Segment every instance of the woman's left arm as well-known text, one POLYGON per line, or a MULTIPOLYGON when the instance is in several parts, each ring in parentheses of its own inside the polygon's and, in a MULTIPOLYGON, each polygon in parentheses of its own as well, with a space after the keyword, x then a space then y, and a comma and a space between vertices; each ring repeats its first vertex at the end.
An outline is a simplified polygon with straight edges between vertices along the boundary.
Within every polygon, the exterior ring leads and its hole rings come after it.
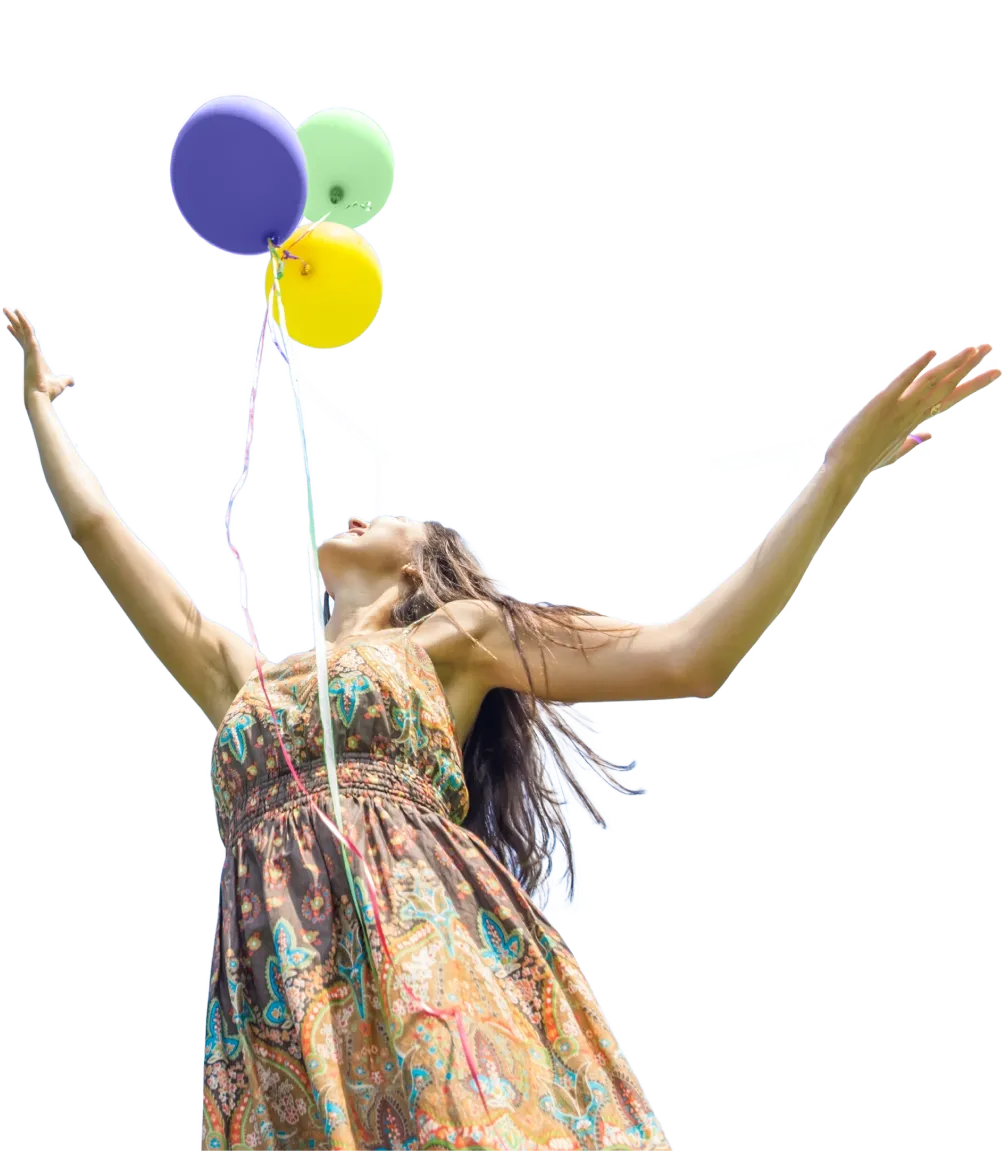
POLYGON ((951 407, 1001 375, 993 369, 961 385, 962 378, 991 350, 989 345, 968 348, 919 377, 934 354, 930 351, 905 370, 868 403, 834 439, 821 468, 743 567, 680 620, 692 641, 703 679, 713 693, 722 685, 791 598, 821 544, 870 472, 899 460, 931 437, 910 435, 923 420, 951 407))
POLYGON ((791 598, 821 544, 871 471, 899 460, 931 437, 909 435, 920 422, 979 390, 1000 374, 996 369, 958 386, 963 377, 991 348, 968 349, 916 379, 934 354, 928 353, 904 371, 849 422, 832 443, 819 470, 745 565, 688 613, 667 624, 635 625, 610 617, 580 616, 586 645, 591 631, 625 626, 634 635, 619 639, 607 634, 590 638, 590 655, 567 646, 548 645, 548 678, 544 664, 537 662, 529 675, 518 655, 498 605, 488 601, 457 602, 450 607, 466 613, 463 632, 479 644, 465 647, 459 661, 486 692, 496 687, 534 693, 544 699, 567 703, 713 696, 791 598))
POLYGON ((472 644, 459 637, 466 674, 476 677, 484 691, 503 687, 562 704, 599 704, 699 698, 704 684, 698 677, 684 617, 652 623, 627 620, 622 617, 584 614, 577 622, 583 627, 569 628, 561 622, 546 625, 546 643, 522 630, 518 635, 528 668, 527 672, 508 631, 501 607, 484 600, 461 600, 448 605, 446 616, 478 643, 472 644))
MULTIPOLYGON (((663 699, 712 696, 788 601, 821 543, 857 489, 835 462, 824 465, 746 565, 686 615, 667 623, 639 625, 608 616, 577 616, 583 649, 547 642, 526 670, 497 603, 477 600, 453 602, 450 606, 454 629, 478 643, 459 645, 456 660, 485 693, 496 688, 532 693, 545 700, 567 703, 663 699), (626 630, 630 636, 609 635, 606 629, 626 630)), ((529 633, 520 639, 530 646, 537 639, 529 633)))

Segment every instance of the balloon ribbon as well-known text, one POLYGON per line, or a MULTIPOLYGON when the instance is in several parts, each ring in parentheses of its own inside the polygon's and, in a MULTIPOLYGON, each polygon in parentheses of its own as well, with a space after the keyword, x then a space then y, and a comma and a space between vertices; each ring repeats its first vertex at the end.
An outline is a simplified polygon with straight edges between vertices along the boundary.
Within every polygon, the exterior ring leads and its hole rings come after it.
MULTIPOLYGON (((372 921, 389 966, 394 969, 394 959, 380 918, 378 893, 363 853, 349 837, 342 832, 341 808, 332 747, 332 714, 328 703, 328 681, 325 658, 316 644, 318 667, 319 710, 323 724, 323 738, 334 814, 339 827, 335 826, 313 800, 291 760, 282 736, 280 723, 267 690, 262 660, 253 644, 260 683, 280 742, 280 747, 293 779, 340 845, 350 891, 362 930, 365 945, 386 1015, 390 1016, 381 973, 372 952, 368 928, 372 921), (367 917, 357 901, 357 887, 347 855, 347 848, 358 859, 370 905, 371 916, 367 917)), ((282 260, 291 255, 285 249, 280 256, 280 250, 270 241, 271 254, 275 264, 271 297, 267 307, 268 323, 273 324, 273 297, 278 297, 281 337, 293 390, 305 470, 305 480, 311 490, 304 502, 305 515, 310 517, 315 503, 313 495, 313 465, 304 427, 300 382, 297 370, 297 360, 290 345, 279 282, 282 278, 282 260)), ((483 1086, 462 1017, 461 1008, 435 1008, 415 993, 400 975, 399 982, 409 998, 423 1014, 436 1017, 442 1022, 454 1020, 459 1031, 464 1055, 487 1116, 491 1114, 483 1090, 483 1086)), ((312 620, 321 620, 320 605, 321 600, 316 531, 308 530, 312 620)), ((492 1023, 521 1045, 523 1041, 506 1025, 490 1016, 478 1016, 479 1023, 492 1023)), ((255 625, 246 605, 242 603, 242 612, 251 638, 255 633, 255 625)), ((244 567, 240 552, 232 548, 240 567, 244 567)), ((273 342, 280 345, 273 327, 273 342)), ((248 395, 256 395, 254 386, 248 395)), ((246 471, 251 461, 244 461, 246 471)), ((248 427, 256 427, 249 419, 248 427)), ((326 643, 322 637, 321 648, 326 643)))

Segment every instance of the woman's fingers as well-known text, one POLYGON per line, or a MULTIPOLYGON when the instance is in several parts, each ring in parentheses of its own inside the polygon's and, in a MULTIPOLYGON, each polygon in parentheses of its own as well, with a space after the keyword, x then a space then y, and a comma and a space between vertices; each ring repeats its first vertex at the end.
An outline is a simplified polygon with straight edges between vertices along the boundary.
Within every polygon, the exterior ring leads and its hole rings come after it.
MULTIPOLYGON (((943 406, 965 376, 991 351, 991 345, 982 345, 956 367, 945 376, 934 381, 932 387, 928 387, 918 398, 926 405, 935 400, 940 400, 943 406)), ((988 377, 985 382, 990 382, 988 377)))
POLYGON ((965 363, 955 370, 959 375, 959 379, 966 374, 982 360, 988 355, 991 350, 991 345, 987 344, 983 344, 977 347, 973 354, 967 358, 965 363))
POLYGON ((987 344, 982 344, 975 349, 972 355, 968 357, 965 363, 955 370, 959 374, 959 378, 963 376, 988 355, 991 350, 991 345, 987 344))
POLYGON ((902 398, 905 402, 915 402, 924 407, 928 407, 938 400, 943 402, 965 375, 975 367, 991 350, 991 345, 985 344, 977 348, 970 347, 915 381, 907 388, 902 398))
POLYGON ((990 346, 984 345, 979 347, 971 346, 966 347, 957 354, 931 370, 926 376, 939 380, 951 373, 959 371, 968 371, 966 366, 980 352, 980 348, 985 348, 983 355, 990 350, 990 346))
POLYGON ((26 318, 18 309, 14 309, 12 314, 10 310, 4 307, 3 312, 10 322, 9 328, 22 347, 26 351, 37 346, 37 340, 33 328, 26 318))
POLYGON ((950 369, 966 361, 970 353, 974 352, 975 348, 969 347, 943 363, 934 366, 921 377, 920 374, 936 353, 927 352, 902 372, 882 391, 881 396, 887 399, 898 399, 911 390, 914 392, 926 387, 930 383, 946 374, 950 369))
POLYGON ((885 388, 883 394, 896 396, 901 394, 909 384, 923 369, 935 353, 927 352, 893 379, 891 383, 885 388))
POLYGON ((17 318, 8 309, 4 308, 3 311, 4 314, 10 322, 7 327, 11 333, 23 348, 23 341, 21 333, 21 325, 17 318))
POLYGON ((994 369, 963 383, 958 384, 951 393, 944 398, 941 405, 941 411, 945 412, 952 406, 977 391, 985 387, 1001 374, 1000 370, 994 369))
POLYGON ((23 317, 16 308, 13 313, 4 307, 3 312, 13 327, 15 334, 19 335, 24 332, 26 325, 23 317))

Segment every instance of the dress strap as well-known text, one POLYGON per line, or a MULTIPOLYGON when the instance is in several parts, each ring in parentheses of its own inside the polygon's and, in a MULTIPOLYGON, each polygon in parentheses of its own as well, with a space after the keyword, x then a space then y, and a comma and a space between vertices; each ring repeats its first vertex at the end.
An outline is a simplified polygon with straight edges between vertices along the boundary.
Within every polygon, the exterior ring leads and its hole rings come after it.
POLYGON ((435 609, 435 610, 419 618, 406 626, 403 635, 409 635, 414 628, 435 614, 440 609, 435 609))

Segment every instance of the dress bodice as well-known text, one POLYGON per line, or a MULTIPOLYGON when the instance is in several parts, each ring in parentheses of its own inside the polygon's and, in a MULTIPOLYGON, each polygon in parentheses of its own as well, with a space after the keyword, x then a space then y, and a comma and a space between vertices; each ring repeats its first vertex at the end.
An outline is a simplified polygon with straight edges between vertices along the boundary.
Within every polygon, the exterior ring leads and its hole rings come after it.
MULTIPOLYGON (((430 807, 460 825, 468 812, 468 798, 454 721, 432 659, 408 634, 372 643, 359 639, 327 646, 330 708, 340 790, 353 794, 356 785, 430 807)), ((223 718, 213 748, 212 777, 220 834, 227 845, 265 811, 303 800, 286 764, 257 668, 243 685, 223 718)), ((315 652, 313 648, 276 663, 262 662, 263 677, 290 759, 310 790, 327 791, 315 652)))

